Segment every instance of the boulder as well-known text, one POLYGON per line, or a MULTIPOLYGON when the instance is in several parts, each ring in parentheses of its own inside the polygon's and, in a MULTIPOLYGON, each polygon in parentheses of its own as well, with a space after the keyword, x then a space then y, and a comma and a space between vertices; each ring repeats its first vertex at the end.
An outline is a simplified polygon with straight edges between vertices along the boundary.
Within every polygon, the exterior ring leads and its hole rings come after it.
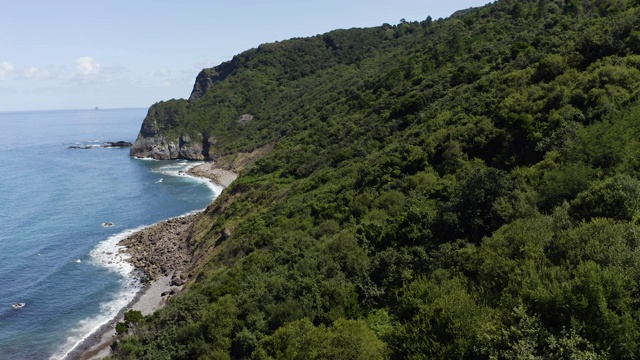
POLYGON ((175 271, 173 275, 171 281, 171 285, 174 286, 181 286, 185 284, 187 280, 183 275, 181 271, 175 271))
POLYGON ((220 240, 223 241, 227 240, 231 235, 231 231, 227 228, 224 228, 221 232, 220 236, 220 240))

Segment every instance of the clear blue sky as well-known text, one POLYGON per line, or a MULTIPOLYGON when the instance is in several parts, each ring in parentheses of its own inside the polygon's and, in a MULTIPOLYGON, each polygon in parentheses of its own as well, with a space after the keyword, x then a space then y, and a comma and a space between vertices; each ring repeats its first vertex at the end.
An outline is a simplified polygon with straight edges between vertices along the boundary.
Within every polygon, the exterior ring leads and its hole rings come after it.
POLYGON ((0 8, 0 111, 103 108, 146 107, 160 100, 189 97, 197 73, 203 68, 215 66, 236 54, 264 43, 325 33, 333 29, 377 26, 384 23, 397 24, 402 17, 408 21, 447 17, 457 10, 484 5, 490 0, 450 0, 446 1, 390 0, 273 0, 221 0, 114 0, 110 1, 48 0, 6 1, 0 8))

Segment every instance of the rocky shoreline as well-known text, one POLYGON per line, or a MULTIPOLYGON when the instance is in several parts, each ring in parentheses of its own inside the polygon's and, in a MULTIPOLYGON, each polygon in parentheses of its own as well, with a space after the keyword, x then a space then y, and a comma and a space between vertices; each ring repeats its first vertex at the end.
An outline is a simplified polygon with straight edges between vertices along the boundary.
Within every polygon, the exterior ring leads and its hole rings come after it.
MULTIPOLYGON (((150 283, 162 277, 171 276, 171 286, 183 286, 192 275, 186 273, 191 262, 192 255, 188 245, 189 231, 202 212, 195 212, 190 214, 163 221, 150 226, 129 236, 118 243, 130 256, 129 262, 140 272, 143 283, 150 283)), ((206 162, 187 170, 190 175, 198 177, 207 178, 215 184, 224 188, 228 186, 237 178, 238 174, 219 168, 212 162, 206 162)))
POLYGON ((144 283, 155 281, 163 276, 171 276, 176 279, 176 286, 182 286, 186 280, 182 274, 190 262, 190 252, 187 245, 188 230, 200 213, 194 213, 184 216, 171 219, 155 224, 135 233, 120 241, 118 245, 123 246, 130 255, 129 262, 142 273, 141 278, 144 283))
MULTIPOLYGON (((132 234, 118 243, 130 256, 129 260, 136 269, 144 286, 131 303, 120 311, 117 317, 113 319, 87 338, 71 352, 67 355, 65 359, 102 359, 110 354, 110 347, 117 339, 115 331, 115 324, 123 319, 124 313, 131 309, 140 311, 145 315, 149 314, 165 305, 169 297, 180 292, 183 286, 192 277, 188 272, 191 261, 191 254, 188 244, 189 229, 197 220, 202 212, 197 212, 156 223, 132 234)), ((230 185, 237 177, 236 173, 218 168, 214 163, 208 162, 192 168, 188 171, 191 175, 210 179, 213 183, 224 188, 230 185)))

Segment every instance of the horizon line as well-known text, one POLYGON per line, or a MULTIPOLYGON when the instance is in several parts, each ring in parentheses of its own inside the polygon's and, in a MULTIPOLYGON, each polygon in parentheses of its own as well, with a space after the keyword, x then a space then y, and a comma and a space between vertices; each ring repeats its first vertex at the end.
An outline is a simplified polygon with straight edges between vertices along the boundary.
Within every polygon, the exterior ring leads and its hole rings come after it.
POLYGON ((139 109, 147 109, 151 106, 135 106, 131 107, 115 107, 103 108, 99 107, 89 108, 71 108, 47 109, 25 110, 0 110, 0 113, 8 113, 31 112, 40 112, 63 111, 91 111, 112 110, 116 110, 139 109))

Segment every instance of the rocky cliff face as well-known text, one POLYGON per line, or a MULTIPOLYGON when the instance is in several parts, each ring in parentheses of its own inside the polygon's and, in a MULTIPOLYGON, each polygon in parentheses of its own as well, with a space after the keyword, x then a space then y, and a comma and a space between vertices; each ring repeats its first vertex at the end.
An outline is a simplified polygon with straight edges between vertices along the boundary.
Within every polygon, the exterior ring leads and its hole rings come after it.
MULTIPOLYGON (((157 103, 151 106, 144 120, 137 139, 131 148, 130 155, 135 157, 150 158, 161 160, 177 159, 198 160, 210 160, 210 149, 215 143, 215 139, 206 132, 201 130, 193 130, 201 127, 192 124, 193 116, 189 116, 189 108, 194 106, 207 92, 217 84, 236 72, 251 54, 247 51, 246 54, 234 56, 231 60, 212 68, 203 69, 197 76, 189 99, 172 100, 157 103)), ((244 125, 253 119, 253 115, 245 114, 238 120, 239 124, 244 125)))
POLYGON ((201 141, 193 141, 189 135, 181 135, 176 139, 172 139, 160 134, 150 137, 145 137, 141 132, 130 151, 131 156, 143 158, 151 158, 159 160, 185 159, 188 160, 209 160, 209 148, 213 141, 210 137, 203 135, 201 141))
POLYGON ((237 69, 240 63, 240 61, 237 56, 231 60, 223 63, 213 68, 204 69, 197 75, 192 92, 190 96, 189 100, 197 100, 203 97, 207 90, 215 84, 225 79, 237 69))
POLYGON ((209 148, 215 141, 212 137, 205 133, 190 134, 175 128, 175 124, 179 123, 180 107, 180 101, 174 101, 177 105, 173 103, 160 103, 152 106, 143 122, 140 132, 130 151, 131 156, 143 158, 151 158, 159 160, 185 159, 188 160, 209 160, 209 148), (170 135, 177 133, 177 135, 170 135))

